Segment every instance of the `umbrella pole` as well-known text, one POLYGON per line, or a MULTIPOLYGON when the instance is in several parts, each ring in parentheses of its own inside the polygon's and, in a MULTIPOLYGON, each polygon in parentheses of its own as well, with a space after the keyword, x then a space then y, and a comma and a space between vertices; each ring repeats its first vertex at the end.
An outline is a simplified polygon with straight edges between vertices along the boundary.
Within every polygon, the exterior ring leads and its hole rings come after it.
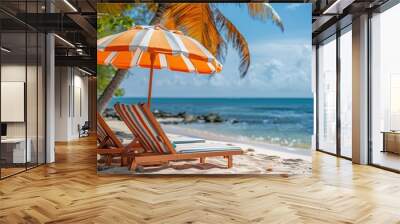
POLYGON ((150 56, 151 64, 150 71, 150 75, 149 85, 148 94, 148 107, 150 110, 151 102, 152 88, 153 76, 154 70, 153 72, 154 56, 152 53, 150 56))

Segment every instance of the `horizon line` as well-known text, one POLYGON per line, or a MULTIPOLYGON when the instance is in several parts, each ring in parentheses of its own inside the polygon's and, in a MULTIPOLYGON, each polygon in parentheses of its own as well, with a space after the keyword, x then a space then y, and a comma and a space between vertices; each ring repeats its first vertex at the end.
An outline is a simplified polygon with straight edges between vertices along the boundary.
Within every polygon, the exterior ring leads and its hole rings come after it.
MULTIPOLYGON (((169 96, 164 96, 160 97, 152 97, 152 99, 157 99, 155 98, 162 99, 168 98, 171 99, 175 98, 192 99, 204 99, 208 98, 215 99, 278 99, 313 99, 314 97, 272 97, 256 97, 258 96, 253 97, 249 97, 245 96, 241 97, 228 97, 224 96, 220 97, 201 97, 197 96, 189 97, 169 96)), ((112 98, 142 98, 147 99, 147 97, 143 96, 116 96, 118 97, 113 96, 112 98)))

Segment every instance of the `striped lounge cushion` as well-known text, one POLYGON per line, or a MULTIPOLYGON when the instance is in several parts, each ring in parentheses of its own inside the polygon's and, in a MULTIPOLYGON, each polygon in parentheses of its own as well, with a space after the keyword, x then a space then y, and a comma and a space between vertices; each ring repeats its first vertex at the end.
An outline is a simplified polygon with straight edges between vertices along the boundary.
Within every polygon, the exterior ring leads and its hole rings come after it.
POLYGON ((223 144, 213 143, 193 143, 191 144, 180 144, 175 146, 175 149, 177 153, 192 153, 207 152, 211 152, 230 151, 241 151, 241 148, 237 146, 232 146, 223 144))
POLYGON ((108 135, 105 130, 105 129, 101 124, 99 121, 99 119, 103 119, 102 118, 98 116, 97 121, 97 136, 99 143, 105 144, 103 145, 106 147, 116 147, 116 145, 112 140, 111 138, 108 138, 105 143, 104 141, 108 135))
POLYGON ((155 128, 143 110, 142 105, 136 105, 115 104, 114 107, 121 119, 125 122, 128 127, 134 134, 138 139, 142 146, 147 152, 170 153, 166 145, 162 141, 160 137, 155 128))

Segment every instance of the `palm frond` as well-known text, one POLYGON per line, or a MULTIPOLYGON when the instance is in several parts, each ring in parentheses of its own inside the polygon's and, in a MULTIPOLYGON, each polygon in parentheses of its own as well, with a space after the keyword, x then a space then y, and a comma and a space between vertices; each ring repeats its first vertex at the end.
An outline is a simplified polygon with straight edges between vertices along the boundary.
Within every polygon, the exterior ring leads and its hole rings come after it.
POLYGON ((132 8, 132 4, 124 3, 101 3, 97 4, 97 13, 104 14, 117 15, 121 15, 123 12, 132 8))
POLYGON ((275 23, 283 32, 284 30, 284 26, 282 21, 278 14, 274 9, 269 3, 247 3, 248 12, 251 17, 262 21, 266 21, 270 18, 274 24, 275 23))
POLYGON ((223 39, 216 26, 213 15, 213 12, 208 3, 199 3, 195 4, 191 3, 176 3, 174 4, 170 4, 163 14, 162 23, 166 28, 171 29, 178 29, 188 35, 197 40, 207 48, 213 55, 220 56, 225 44, 223 39))
POLYGON ((248 71, 250 64, 250 52, 248 46, 248 44, 245 38, 231 21, 224 16, 218 9, 215 9, 215 18, 216 22, 219 26, 219 29, 225 31, 225 35, 228 43, 231 43, 233 47, 237 50, 240 56, 240 62, 239 69, 240 75, 241 77, 245 77, 248 71))
POLYGON ((155 25, 154 21, 158 22, 156 23, 160 23, 166 28, 172 30, 178 30, 177 26, 175 22, 175 18, 173 16, 169 15, 165 15, 166 11, 171 11, 171 9, 168 9, 172 6, 170 5, 164 5, 160 7, 159 6, 154 16, 154 17, 158 17, 153 19, 151 24, 155 25))
POLYGON ((173 30, 179 30, 179 27, 178 29, 176 22, 175 24, 175 19, 170 17, 165 17, 164 19, 163 17, 162 24, 163 26, 168 29, 173 30))

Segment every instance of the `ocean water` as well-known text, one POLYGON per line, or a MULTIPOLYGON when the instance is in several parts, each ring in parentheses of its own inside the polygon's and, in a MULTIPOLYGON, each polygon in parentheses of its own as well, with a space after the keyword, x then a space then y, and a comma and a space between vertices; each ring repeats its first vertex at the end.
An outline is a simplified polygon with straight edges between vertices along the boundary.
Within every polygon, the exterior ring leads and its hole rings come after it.
MULTIPOLYGON (((313 132, 313 99, 305 98, 152 98, 152 110, 159 110, 176 114, 180 112, 184 112, 195 115, 203 115, 209 113, 218 113, 227 122, 219 123, 201 123, 177 124, 180 126, 237 138, 237 139, 250 140, 272 144, 297 148, 309 149, 311 145, 311 136, 313 132), (238 123, 231 123, 234 119, 238 123)), ((144 98, 118 97, 120 98, 113 98, 109 105, 110 108, 117 102, 128 104, 143 102, 148 101, 144 98)))

